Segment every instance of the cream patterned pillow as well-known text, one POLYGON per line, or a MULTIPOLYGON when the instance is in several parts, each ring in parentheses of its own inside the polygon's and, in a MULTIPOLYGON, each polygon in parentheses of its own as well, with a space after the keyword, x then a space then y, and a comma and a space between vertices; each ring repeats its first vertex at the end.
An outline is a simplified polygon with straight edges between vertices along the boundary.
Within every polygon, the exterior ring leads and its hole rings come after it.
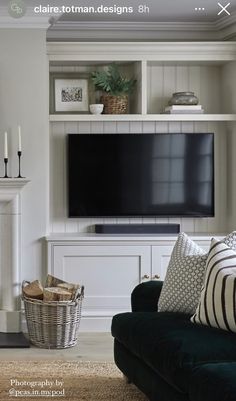
POLYGON ((232 232, 224 238, 223 242, 230 248, 236 251, 236 231, 234 231, 232 232))
POLYGON ((196 310, 198 304, 203 283, 206 266, 207 257, 207 253, 188 237, 184 232, 179 235, 173 250, 162 289, 158 304, 158 312, 179 312, 189 314, 193 314, 196 310))

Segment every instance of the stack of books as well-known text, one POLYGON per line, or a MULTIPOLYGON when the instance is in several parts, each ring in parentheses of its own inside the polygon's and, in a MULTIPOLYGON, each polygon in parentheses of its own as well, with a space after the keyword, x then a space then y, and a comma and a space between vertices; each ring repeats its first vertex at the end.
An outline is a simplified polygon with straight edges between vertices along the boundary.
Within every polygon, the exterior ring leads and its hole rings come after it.
POLYGON ((164 113, 167 114, 203 114, 204 112, 204 110, 201 105, 173 105, 165 108, 164 113))

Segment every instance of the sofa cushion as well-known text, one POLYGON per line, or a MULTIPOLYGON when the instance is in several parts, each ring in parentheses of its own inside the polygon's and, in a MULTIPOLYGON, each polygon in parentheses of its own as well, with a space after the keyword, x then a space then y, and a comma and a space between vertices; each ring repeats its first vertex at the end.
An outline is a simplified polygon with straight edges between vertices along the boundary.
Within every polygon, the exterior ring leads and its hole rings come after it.
POLYGON ((205 277, 204 284, 198 306, 196 312, 192 318, 191 317, 192 322, 231 331, 236 332, 236 302, 235 298, 236 286, 236 252, 220 241, 213 238, 212 240, 207 262, 206 274, 205 277))
POLYGON ((114 316, 112 324, 112 335, 130 351, 158 373, 170 384, 179 390, 187 392, 188 388, 188 379, 192 370, 196 365, 211 362, 236 360, 236 338, 235 334, 228 332, 203 326, 192 324, 188 316, 183 314, 173 313, 137 312, 135 313, 129 312, 114 316))
POLYGON ((184 233, 179 234, 179 235, 172 252, 166 275, 158 304, 158 311, 163 312, 177 312, 193 314, 196 310, 198 303, 204 278, 207 257, 207 253, 202 249, 184 233))
POLYGON ((191 377, 189 381, 189 397, 191 401, 236 401, 236 362, 232 362, 230 363, 225 363, 209 364, 198 366, 194 368, 191 377))

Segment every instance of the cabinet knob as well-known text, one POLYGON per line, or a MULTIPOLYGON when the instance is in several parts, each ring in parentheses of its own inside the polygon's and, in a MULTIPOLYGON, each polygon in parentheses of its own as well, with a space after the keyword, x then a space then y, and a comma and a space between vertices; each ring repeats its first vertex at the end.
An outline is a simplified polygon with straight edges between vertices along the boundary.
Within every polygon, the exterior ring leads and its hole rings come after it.
POLYGON ((149 275, 145 274, 143 277, 143 279, 149 279, 151 277, 149 275))
POLYGON ((160 278, 161 277, 157 274, 153 276, 153 279, 155 279, 159 280, 160 278))

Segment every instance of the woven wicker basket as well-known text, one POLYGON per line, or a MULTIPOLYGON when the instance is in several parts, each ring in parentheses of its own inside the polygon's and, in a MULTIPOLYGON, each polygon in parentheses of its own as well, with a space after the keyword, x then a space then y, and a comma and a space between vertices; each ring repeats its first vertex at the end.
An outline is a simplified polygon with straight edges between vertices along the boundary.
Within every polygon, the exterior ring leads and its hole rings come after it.
POLYGON ((111 95, 107 94, 103 94, 105 95, 102 95, 100 100, 104 105, 104 109, 103 113, 106 114, 126 114, 128 109, 128 95, 116 96, 111 95))
MULTIPOLYGON (((80 293, 78 289, 73 301, 61 301, 59 302, 55 301, 45 302, 38 300, 29 299, 22 295, 22 299, 24 302, 25 312, 30 341, 35 345, 42 348, 50 348, 59 349, 72 347, 76 345, 78 337, 78 332, 81 316, 82 301, 84 296, 84 287, 82 287, 80 293)), ((24 281, 21 286, 23 287, 29 283, 24 281)))

